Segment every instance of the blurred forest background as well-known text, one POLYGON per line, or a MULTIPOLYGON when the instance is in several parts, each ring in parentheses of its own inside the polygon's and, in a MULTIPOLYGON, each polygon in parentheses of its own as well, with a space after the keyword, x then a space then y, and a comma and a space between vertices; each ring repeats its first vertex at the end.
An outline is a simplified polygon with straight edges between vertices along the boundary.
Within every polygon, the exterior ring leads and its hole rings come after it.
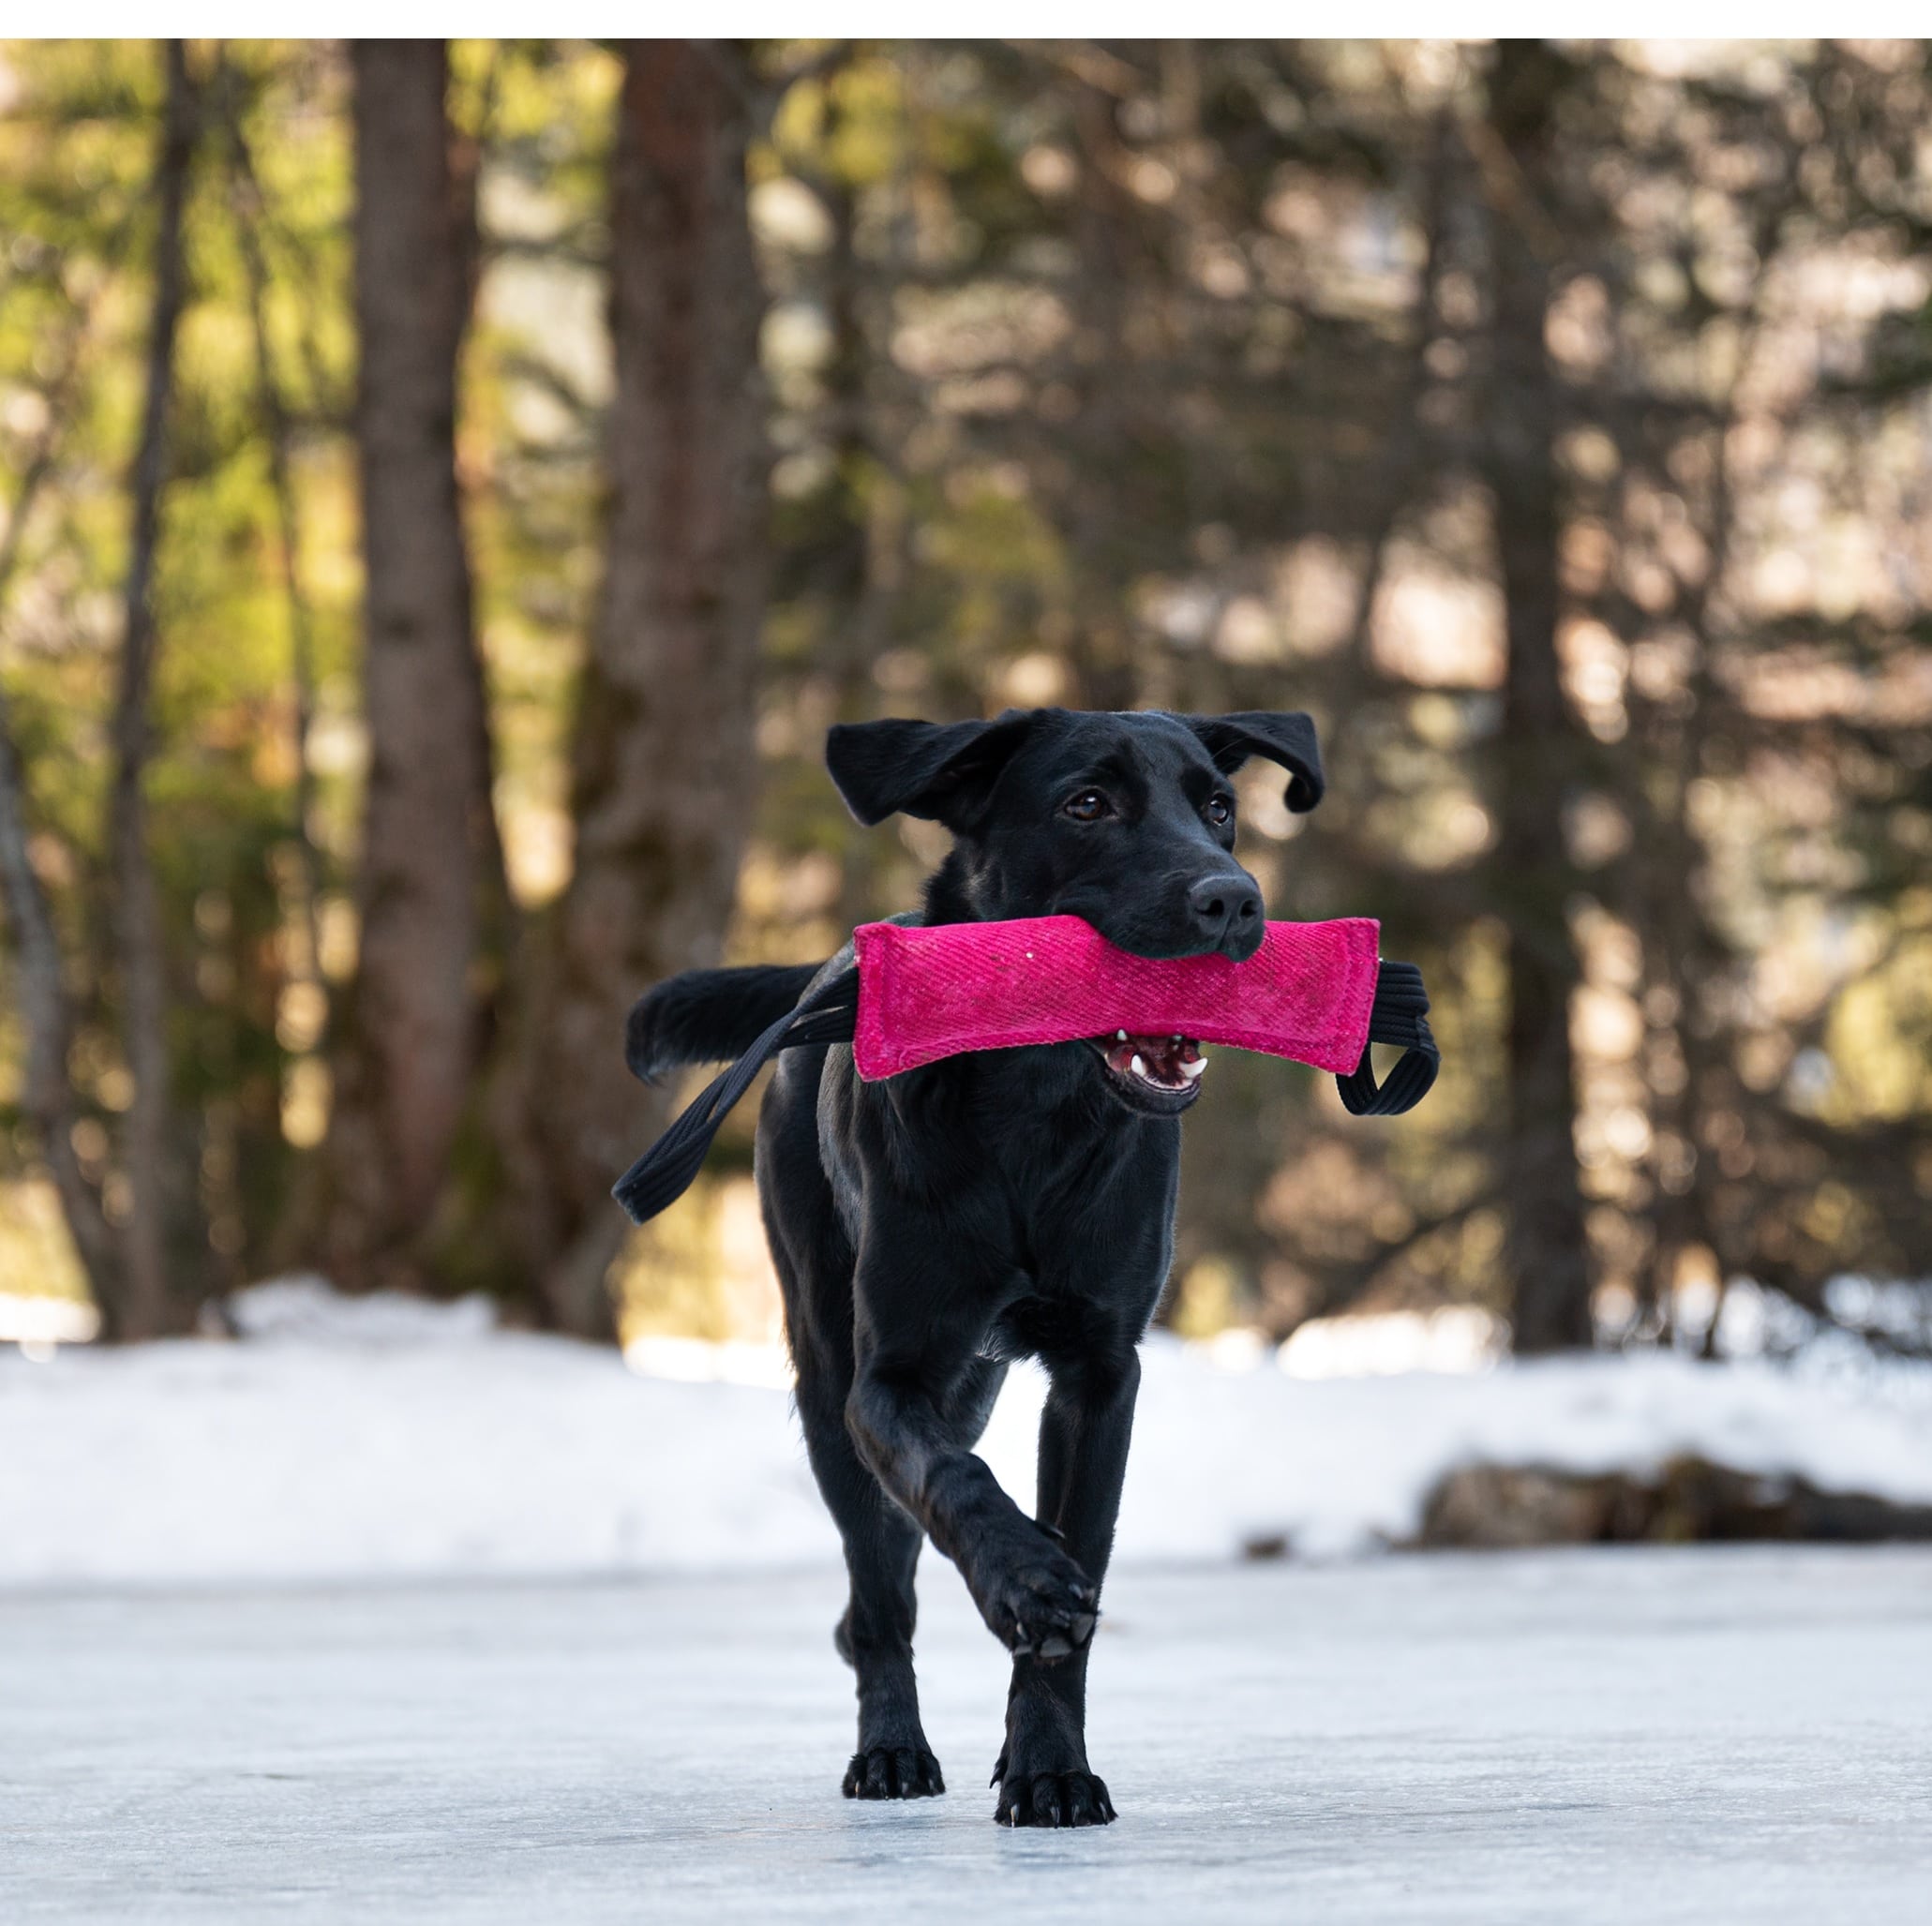
POLYGON ((572 1332, 764 1336, 774 1315, 750 1191, 748 1105, 696 1190, 646 1237, 629 1233, 607 1187, 669 1113, 621 1064, 622 1011, 651 980, 708 961, 822 958, 854 922, 910 906, 945 838, 922 823, 858 831, 822 773, 822 733, 838 718, 980 715, 1011 705, 1311 709, 1331 773, 1323 809, 1291 819, 1266 768, 1242 778, 1243 849, 1279 917, 1371 913, 1429 975, 1446 1066, 1431 1101, 1398 1126, 1352 1124, 1318 1075, 1224 1052, 1188 1126, 1181 1246, 1167 1316, 1186 1332, 1295 1326, 1349 1305, 1476 1304, 1510 1320, 1519 1350, 1700 1338, 1738 1278, 1897 1348, 1932 1347, 1917 1281, 1932 1267, 1932 61, 1924 43, 7 43, 0 67, 0 1289, 92 1298, 113 1338, 192 1329, 247 1280, 312 1267, 344 1287, 492 1292, 510 1320, 572 1332))

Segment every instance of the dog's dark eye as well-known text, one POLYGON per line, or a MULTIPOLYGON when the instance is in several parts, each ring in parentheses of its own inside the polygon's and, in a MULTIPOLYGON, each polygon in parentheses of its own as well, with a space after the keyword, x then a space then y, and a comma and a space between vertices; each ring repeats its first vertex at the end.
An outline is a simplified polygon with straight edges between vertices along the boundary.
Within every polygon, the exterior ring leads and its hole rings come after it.
POLYGON ((1209 799, 1205 812, 1206 820, 1217 828, 1224 826, 1233 819, 1233 805, 1228 798, 1217 796, 1209 799))
POLYGON ((1104 794, 1097 789, 1087 788, 1074 794, 1064 805, 1064 813, 1079 822, 1093 822, 1112 814, 1112 806, 1104 794))

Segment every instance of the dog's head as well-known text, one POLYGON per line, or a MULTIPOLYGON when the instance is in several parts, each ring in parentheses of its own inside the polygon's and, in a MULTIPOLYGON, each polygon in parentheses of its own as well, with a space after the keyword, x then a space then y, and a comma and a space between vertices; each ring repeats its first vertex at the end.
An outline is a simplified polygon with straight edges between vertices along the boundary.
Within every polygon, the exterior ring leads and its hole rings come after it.
MULTIPOLYGON (((1235 859, 1236 801, 1230 777, 1251 757, 1266 757, 1288 769, 1287 807, 1305 812, 1320 801, 1324 784, 1313 724, 1302 713, 1251 712, 1212 717, 1151 712, 1093 713, 1047 709, 1010 711, 993 721, 942 724, 898 720, 834 726, 827 741, 828 769, 854 815, 869 826, 896 812, 938 821, 953 833, 956 844, 929 888, 929 911, 936 920, 986 920, 1071 913, 1121 948, 1152 959, 1219 953, 1245 961, 1262 943, 1266 911, 1257 883, 1235 859)), ((1091 1041, 1111 1090, 1133 1110, 1174 1115, 1196 1097, 1203 1060, 1192 1039, 1115 1036, 1091 1041)))

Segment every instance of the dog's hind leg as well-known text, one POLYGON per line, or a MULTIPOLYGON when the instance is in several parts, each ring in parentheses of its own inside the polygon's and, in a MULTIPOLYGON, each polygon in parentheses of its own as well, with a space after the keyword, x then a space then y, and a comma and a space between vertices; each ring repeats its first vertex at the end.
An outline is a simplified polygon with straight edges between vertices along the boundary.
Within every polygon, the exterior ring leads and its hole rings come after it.
POLYGON ((858 1747, 846 1769, 843 1788, 847 1797, 869 1799, 913 1798, 944 1792, 942 1771, 924 1737, 920 1718, 912 1648, 916 1611, 914 1574, 923 1536, 918 1526, 889 1500, 853 1448, 844 1418, 845 1386, 828 1400, 823 1384, 808 1391, 801 1379, 798 1404, 815 1476, 842 1535, 850 1585, 849 1604, 834 1633, 836 1647, 857 1675, 859 1711, 858 1747))
MULTIPOLYGON (((842 1533, 851 1588, 847 1608, 834 1631, 835 1645, 857 1675, 860 1708, 859 1745, 844 1779, 847 1798, 913 1798, 945 1791, 941 1770, 921 1729, 911 1642, 916 1621, 915 1571, 924 1533, 885 1493, 857 1455, 844 1415, 849 1379, 840 1381, 835 1403, 827 1411, 822 1394, 808 1398, 801 1382, 799 1405, 815 1474, 842 1533)), ((945 1412, 964 1449, 982 1433, 1007 1368, 1002 1365, 976 1360, 945 1412)))
MULTIPOLYGON (((1039 1465, 1039 1516, 1062 1535, 1069 1550, 1099 1586, 1109 1561, 1127 1459, 1139 1378, 1138 1358, 1129 1350, 1123 1358, 1105 1364, 1086 1359, 1079 1369, 1056 1371, 1041 1419, 1039 1465)), ((1085 1745, 1086 1688, 1090 1642, 1058 1664, 1041 1665, 1033 1655, 1016 1654, 1009 1699, 1006 1741, 992 1776, 999 1790, 996 1817, 1003 1824, 1060 1827, 1108 1823, 1116 1815, 1104 1783, 1090 1770, 1085 1745)))
POLYGON ((890 1500, 857 1454, 844 1414, 852 1379, 851 1247, 836 1214, 818 1156, 810 1091, 816 1085, 816 1063, 783 1063, 759 1122, 757 1177, 774 1263, 779 1273, 798 1382, 797 1405, 815 1478, 841 1534, 850 1583, 849 1603, 833 1634, 837 1649, 856 1673, 859 1704, 858 1744, 844 1779, 846 1796, 868 1799, 911 1798, 943 1793, 941 1769, 925 1739, 920 1719, 912 1650, 916 1605, 914 1575, 922 1538, 920 1528, 890 1500))

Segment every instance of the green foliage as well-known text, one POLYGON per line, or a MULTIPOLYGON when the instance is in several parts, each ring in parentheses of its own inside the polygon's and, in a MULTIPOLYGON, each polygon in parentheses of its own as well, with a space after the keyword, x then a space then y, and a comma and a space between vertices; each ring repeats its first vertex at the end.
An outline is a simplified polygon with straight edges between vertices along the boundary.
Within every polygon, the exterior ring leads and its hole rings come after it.
MULTIPOLYGON (((1316 1079, 1224 1055, 1191 1132, 1182 1247, 1187 1321, 1290 1324, 1364 1294, 1496 1299, 1494 1183, 1507 1023, 1505 925, 1555 889, 1583 965, 1577 1128, 1600 1278, 1660 1318, 1687 1249, 1812 1296, 1835 1268, 1932 1269, 1913 1198, 1928 1175, 1924 865, 1932 842, 1925 667, 1932 577, 1924 511, 1932 245, 1922 47, 1570 48, 1550 207, 1525 209, 1483 142, 1483 51, 1380 42, 1011 46, 795 42, 759 50, 772 113, 750 172, 766 288, 775 549, 761 704, 761 803, 731 946, 741 958, 824 955, 854 920, 906 907, 943 842, 923 826, 858 832, 822 777, 822 730, 842 716, 981 713, 1011 703, 1310 708, 1324 725, 1331 797, 1306 827, 1244 780, 1244 845, 1281 915, 1376 914, 1430 976, 1448 1067, 1430 1104, 1395 1131, 1348 1127, 1316 1079), (1565 691, 1580 727, 1564 875, 1509 876, 1495 865, 1503 618, 1492 510, 1480 485, 1492 218, 1540 220, 1556 288, 1547 332, 1566 412, 1558 452, 1565 691)), ((201 106, 156 606, 160 638, 149 791, 173 1005, 170 1041, 209 1287, 301 1259, 304 1184, 326 1108, 330 1007, 351 977, 362 755, 349 74, 334 45, 255 41, 190 48, 201 106)), ((112 704, 149 306, 162 62, 155 43, 49 41, 0 47, 0 530, 20 557, 0 595, 0 684, 27 776, 34 858, 67 944, 85 1163, 113 1189, 113 1127, 128 1098, 104 876, 112 704), (44 446, 53 469, 19 532, 13 489, 44 446)), ((482 234, 457 438, 509 873, 522 910, 538 916, 569 876, 573 706, 602 568, 608 163, 620 55, 582 42, 457 43, 448 112, 482 234)), ((711 1231, 669 1226, 643 1300, 656 1324, 694 1321, 686 1289, 711 1231)), ((39 1182, 16 1092, 23 1041, 11 1017, 0 1031, 0 1185, 39 1182)))

